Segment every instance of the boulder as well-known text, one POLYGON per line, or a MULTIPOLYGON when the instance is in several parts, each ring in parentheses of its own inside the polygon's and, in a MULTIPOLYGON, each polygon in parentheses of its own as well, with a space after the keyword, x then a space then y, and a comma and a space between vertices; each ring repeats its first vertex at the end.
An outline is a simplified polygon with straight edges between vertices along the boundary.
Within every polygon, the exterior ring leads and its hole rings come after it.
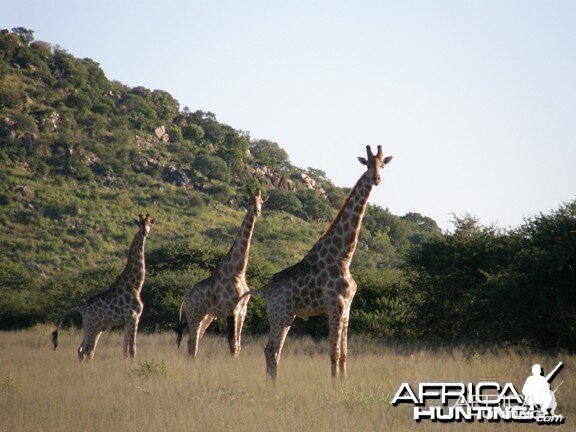
POLYGON ((26 185, 17 185, 16 187, 16 191, 17 191, 24 197, 30 199, 34 198, 35 194, 33 189, 26 185))
POLYGON ((261 180, 264 180, 271 184, 274 188, 291 191, 295 189, 295 186, 292 180, 284 176, 279 175, 274 172, 267 166, 263 166, 261 167, 257 167, 253 172, 254 175, 261 180))
POLYGON ((55 111, 53 111, 48 113, 43 117, 41 121, 43 126, 45 126, 49 128, 53 131, 57 131, 59 128, 61 121, 61 117, 59 113, 55 111))
POLYGON ((101 165, 101 159, 95 154, 91 152, 86 153, 86 158, 85 160, 87 165, 92 168, 101 165))
POLYGON ((166 133, 166 128, 163 126, 159 126, 161 127, 157 127, 154 131, 155 136, 159 139, 163 139, 162 138, 166 133))
POLYGON ((299 176, 301 182, 307 189, 316 191, 317 192, 322 196, 326 196, 326 193, 324 189, 313 179, 306 174, 302 172, 299 176))
POLYGON ((179 168, 173 163, 168 163, 163 166, 162 176, 163 180, 170 183, 187 188, 191 188, 191 183, 189 178, 185 171, 179 168))

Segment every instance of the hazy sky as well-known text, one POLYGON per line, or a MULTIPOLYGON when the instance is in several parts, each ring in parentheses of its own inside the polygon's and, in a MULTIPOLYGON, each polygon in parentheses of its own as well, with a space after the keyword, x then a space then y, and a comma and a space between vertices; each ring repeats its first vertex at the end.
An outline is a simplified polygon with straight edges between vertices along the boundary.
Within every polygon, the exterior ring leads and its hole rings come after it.
POLYGON ((128 85, 167 90, 186 107, 214 112, 220 121, 249 132, 251 137, 274 140, 287 150, 295 166, 320 168, 339 186, 352 186, 364 170, 355 158, 364 154, 364 146, 382 144, 385 154, 395 156, 384 172, 382 185, 375 189, 370 200, 399 215, 413 210, 432 217, 444 228, 450 228, 451 214, 472 213, 485 224, 496 223, 502 227, 518 226, 525 217, 548 211, 576 198, 576 1, 531 0, 425 1, 251 1, 156 1, 0 0, 0 28, 23 26, 34 30, 36 39, 58 44, 76 57, 88 57, 99 63, 108 77, 128 85))

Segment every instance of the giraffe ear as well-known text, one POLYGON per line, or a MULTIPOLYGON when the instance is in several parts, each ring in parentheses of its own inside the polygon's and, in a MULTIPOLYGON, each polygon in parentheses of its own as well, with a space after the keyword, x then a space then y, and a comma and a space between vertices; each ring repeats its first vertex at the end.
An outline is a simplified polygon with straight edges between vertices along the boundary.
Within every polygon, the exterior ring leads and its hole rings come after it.
POLYGON ((153 225, 156 223, 156 219, 154 218, 153 217, 150 221, 150 224, 153 225))
POLYGON ((359 162, 364 165, 368 165, 366 164, 368 163, 366 158, 362 157, 358 157, 359 162))
POLYGON ((388 164, 392 159, 393 157, 391 156, 387 156, 389 157, 384 158, 383 162, 384 164, 388 164))
POLYGON ((266 196, 268 197, 262 198, 262 204, 264 204, 268 201, 269 197, 270 196, 266 196))

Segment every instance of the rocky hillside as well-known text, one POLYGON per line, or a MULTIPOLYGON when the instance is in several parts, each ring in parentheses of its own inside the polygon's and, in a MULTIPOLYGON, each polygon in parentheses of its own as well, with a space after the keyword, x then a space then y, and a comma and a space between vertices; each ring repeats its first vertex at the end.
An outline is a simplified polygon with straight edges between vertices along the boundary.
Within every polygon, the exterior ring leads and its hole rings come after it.
MULTIPOLYGON (((133 231, 131 221, 137 213, 153 213, 159 222, 150 238, 150 257, 190 257, 187 265, 152 270, 150 282, 163 291, 155 301, 173 307, 183 291, 207 270, 206 264, 227 249, 241 220, 247 189, 262 188, 270 198, 257 228, 251 270, 254 283, 262 282, 267 275, 300 258, 324 230, 344 199, 346 190, 336 187, 321 170, 294 167, 285 151, 274 141, 251 139, 248 133, 219 122, 214 114, 181 106, 168 92, 129 86, 108 79, 95 60, 76 58, 61 48, 34 39, 33 31, 23 28, 0 31, 0 328, 48 319, 69 302, 103 286, 121 266, 133 231), (50 307, 34 296, 39 291, 50 293, 50 307)), ((369 207, 354 266, 363 271, 396 271, 406 252, 440 231, 433 220, 413 212, 398 218, 380 207, 369 207)))

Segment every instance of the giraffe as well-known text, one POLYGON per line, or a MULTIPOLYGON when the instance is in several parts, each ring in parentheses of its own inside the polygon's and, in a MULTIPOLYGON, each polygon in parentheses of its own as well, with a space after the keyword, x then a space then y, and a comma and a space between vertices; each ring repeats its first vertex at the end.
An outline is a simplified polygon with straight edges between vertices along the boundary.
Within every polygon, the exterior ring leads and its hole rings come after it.
POLYGON ((123 353, 126 358, 134 358, 136 351, 136 337, 139 320, 143 310, 143 304, 140 297, 140 292, 145 279, 145 241, 155 220, 148 214, 144 217, 139 214, 139 220, 134 220, 139 229, 134 237, 129 250, 126 267, 116 278, 107 290, 89 299, 84 305, 72 308, 65 313, 57 324, 57 328, 52 334, 52 339, 54 350, 58 347, 58 331, 65 317, 72 312, 77 312, 82 315, 84 334, 83 341, 77 351, 80 362, 92 359, 99 339, 103 331, 117 326, 124 325, 123 353))
MULTIPOLYGON (((369 195, 373 187, 381 182, 380 170, 392 160, 391 156, 383 158, 382 147, 378 146, 377 155, 372 154, 370 146, 366 146, 367 158, 359 157, 360 163, 367 166, 367 170, 360 178, 345 200, 337 215, 327 230, 302 260, 296 264, 273 275, 268 285, 261 290, 248 292, 243 295, 248 297, 252 294, 260 294, 266 302, 269 325, 269 339, 265 349, 265 355, 268 375, 275 379, 283 345, 295 317, 305 318, 322 314, 327 315, 329 324, 329 339, 332 376, 345 378, 347 374, 347 337, 350 308, 357 286, 349 270, 351 262, 357 243, 369 195)), ((245 304, 242 296, 237 304, 245 304)))
POLYGON ((241 349, 241 333, 247 310, 247 299, 243 304, 238 304, 239 295, 249 291, 245 275, 247 267, 251 242, 256 220, 261 215, 261 206, 268 200, 263 198, 259 189, 255 194, 250 194, 250 205, 236 238, 228 253, 221 261, 210 277, 197 283, 193 288, 186 293, 180 307, 177 344, 180 345, 185 326, 181 312, 185 313, 189 331, 188 352, 192 359, 196 357, 199 342, 202 338, 206 330, 214 319, 220 317, 227 317, 228 325, 228 339, 230 351, 233 356, 237 357, 241 349))

